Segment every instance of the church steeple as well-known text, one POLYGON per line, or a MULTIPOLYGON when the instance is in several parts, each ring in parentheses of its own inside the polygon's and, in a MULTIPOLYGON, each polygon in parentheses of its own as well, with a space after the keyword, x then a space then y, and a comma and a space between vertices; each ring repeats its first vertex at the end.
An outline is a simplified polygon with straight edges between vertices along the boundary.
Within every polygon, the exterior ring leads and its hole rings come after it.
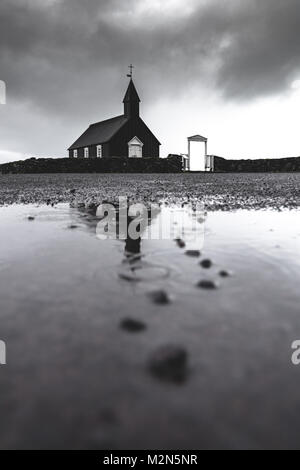
POLYGON ((134 84, 132 78, 130 78, 130 81, 125 95, 123 100, 124 106, 124 115, 129 118, 136 117, 140 116, 139 115, 139 107, 140 99, 137 92, 134 84))

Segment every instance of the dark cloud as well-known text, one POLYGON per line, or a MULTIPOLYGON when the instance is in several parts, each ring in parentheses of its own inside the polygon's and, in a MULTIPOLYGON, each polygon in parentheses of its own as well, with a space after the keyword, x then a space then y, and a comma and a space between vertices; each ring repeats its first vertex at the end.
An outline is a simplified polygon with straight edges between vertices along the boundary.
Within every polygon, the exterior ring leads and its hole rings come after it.
MULTIPOLYGON (((206 0, 190 2, 191 10, 167 10, 162 14, 151 9, 140 12, 139 7, 144 0, 43 0, 1 0, 0 7, 1 28, 0 33, 0 78, 6 81, 8 89, 8 100, 26 105, 30 111, 45 115, 49 121, 55 119, 66 126, 69 121, 78 129, 84 123, 121 112, 120 98, 126 83, 125 74, 128 63, 132 61, 137 66, 138 86, 144 101, 149 105, 164 96, 175 98, 188 90, 190 86, 203 88, 208 87, 230 100, 243 100, 285 91, 300 70, 299 58, 300 46, 298 27, 300 20, 299 0, 206 0)), ((66 136, 71 135, 71 130, 66 128, 66 136)))
POLYGON ((218 86, 231 98, 242 99, 249 98, 281 92, 289 88, 292 80, 296 78, 300 72, 300 38, 299 34, 300 10, 298 0, 252 0, 243 2, 232 2, 237 4, 237 9, 232 11, 228 29, 229 39, 228 45, 224 49, 221 55, 221 65, 218 71, 218 86))

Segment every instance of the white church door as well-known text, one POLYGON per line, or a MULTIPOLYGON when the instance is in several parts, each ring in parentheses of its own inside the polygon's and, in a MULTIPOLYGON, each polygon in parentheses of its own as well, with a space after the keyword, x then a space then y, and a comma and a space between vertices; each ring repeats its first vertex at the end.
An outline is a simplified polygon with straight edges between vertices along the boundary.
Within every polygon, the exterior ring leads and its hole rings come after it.
POLYGON ((128 154, 129 158, 142 158, 143 143, 135 136, 128 144, 128 154))

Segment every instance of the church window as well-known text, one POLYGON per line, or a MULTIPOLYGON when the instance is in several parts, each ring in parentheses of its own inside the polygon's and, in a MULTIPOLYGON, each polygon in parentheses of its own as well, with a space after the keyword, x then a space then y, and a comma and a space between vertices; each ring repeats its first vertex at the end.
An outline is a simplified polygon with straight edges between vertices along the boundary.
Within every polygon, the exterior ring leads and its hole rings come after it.
POLYGON ((102 145, 98 145, 97 148, 97 158, 102 158, 102 145))

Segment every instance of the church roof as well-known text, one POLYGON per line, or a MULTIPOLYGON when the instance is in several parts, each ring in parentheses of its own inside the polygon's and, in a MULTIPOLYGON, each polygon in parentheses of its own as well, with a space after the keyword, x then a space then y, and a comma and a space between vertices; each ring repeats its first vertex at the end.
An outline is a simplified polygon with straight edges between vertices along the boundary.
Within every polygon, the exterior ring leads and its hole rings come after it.
POLYGON ((208 139, 207 138, 202 136, 198 134, 199 135, 196 135, 189 137, 188 138, 189 141, 206 142, 207 142, 208 139))
POLYGON ((136 101, 140 102, 141 101, 138 94, 132 79, 131 78, 125 95, 123 101, 123 103, 128 102, 132 102, 136 101))
POLYGON ((88 146, 97 144, 101 144, 109 141, 113 136, 128 120, 124 115, 121 115, 116 117, 103 121, 92 124, 89 127, 68 149, 71 150, 88 146))

